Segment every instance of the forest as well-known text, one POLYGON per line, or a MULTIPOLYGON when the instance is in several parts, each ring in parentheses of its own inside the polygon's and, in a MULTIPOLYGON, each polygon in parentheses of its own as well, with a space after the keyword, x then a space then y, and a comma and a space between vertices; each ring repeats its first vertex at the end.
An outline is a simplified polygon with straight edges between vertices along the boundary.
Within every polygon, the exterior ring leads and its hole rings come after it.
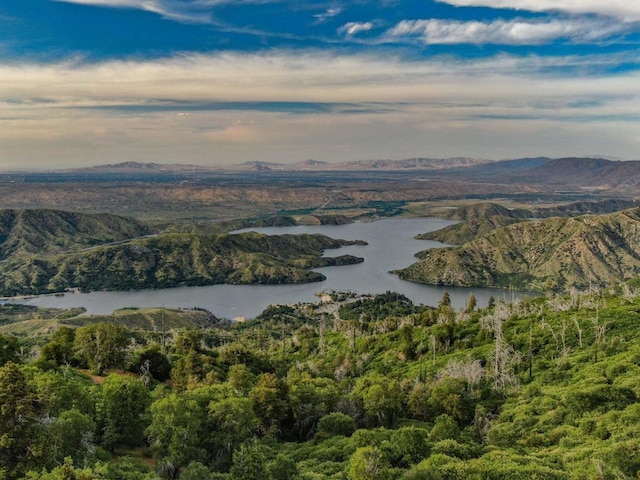
MULTIPOLYGON (((76 328, 65 326, 39 334, 12 333, 5 327, 0 339, 0 479, 120 479, 198 479, 403 480, 637 479, 640 469, 640 348, 637 324, 640 312, 640 289, 627 284, 614 289, 546 296, 478 305, 473 294, 464 308, 454 309, 446 292, 437 307, 414 306, 408 299, 396 293, 360 297, 335 291, 319 303, 269 307, 256 320, 240 323, 221 322, 199 328, 119 323, 96 319, 76 328)), ((0 322, 11 328, 13 305, 0 305, 0 322)))

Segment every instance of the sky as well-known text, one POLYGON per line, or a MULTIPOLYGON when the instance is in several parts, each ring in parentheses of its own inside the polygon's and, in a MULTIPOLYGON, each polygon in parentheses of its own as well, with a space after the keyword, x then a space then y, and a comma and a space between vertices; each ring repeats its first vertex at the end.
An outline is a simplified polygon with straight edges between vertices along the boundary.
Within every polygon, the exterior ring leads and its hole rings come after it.
POLYGON ((380 159, 471 157, 501 159, 535 156, 602 156, 619 159, 640 159, 640 0, 353 0, 349 1, 207 0, 0 0, 0 169, 52 169, 131 161, 219 166, 254 161, 292 163, 311 159, 329 162, 380 159))

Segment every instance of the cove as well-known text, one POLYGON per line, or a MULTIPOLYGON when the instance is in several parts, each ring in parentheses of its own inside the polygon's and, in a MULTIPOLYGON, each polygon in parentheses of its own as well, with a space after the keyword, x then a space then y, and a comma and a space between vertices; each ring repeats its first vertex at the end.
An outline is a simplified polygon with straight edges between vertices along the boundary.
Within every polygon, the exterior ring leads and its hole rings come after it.
POLYGON ((366 260, 362 264, 315 269, 327 277, 325 281, 293 285, 219 285, 200 287, 181 287, 158 290, 76 293, 66 293, 62 295, 46 295, 20 300, 19 303, 56 308, 85 307, 88 314, 110 314, 116 309, 130 307, 147 308, 163 306, 167 308, 203 308, 222 318, 254 318, 271 304, 289 304, 318 301, 317 293, 329 290, 344 290, 362 294, 373 294, 391 291, 402 293, 417 304, 436 305, 445 291, 449 292, 453 305, 458 308, 464 307, 471 292, 475 295, 479 306, 485 306, 490 296, 507 299, 508 291, 500 289, 440 287, 417 284, 401 280, 389 271, 406 267, 417 260, 413 257, 418 251, 446 246, 442 243, 414 239, 415 235, 441 229, 456 222, 431 218, 388 218, 369 222, 360 222, 344 225, 277 227, 247 229, 234 232, 254 231, 271 235, 283 234, 319 233, 335 238, 367 241, 367 246, 350 246, 325 252, 328 257, 346 254, 362 257, 366 260))

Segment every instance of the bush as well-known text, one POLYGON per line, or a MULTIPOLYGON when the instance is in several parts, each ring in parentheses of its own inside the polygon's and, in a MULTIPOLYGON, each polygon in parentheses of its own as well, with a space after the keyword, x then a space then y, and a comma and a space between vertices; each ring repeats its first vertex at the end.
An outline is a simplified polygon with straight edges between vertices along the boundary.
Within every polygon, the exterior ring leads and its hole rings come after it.
POLYGON ((356 431, 356 425, 354 419, 351 417, 342 413, 335 412, 324 416, 319 420, 318 427, 318 432, 325 433, 331 435, 339 435, 349 437, 356 431))

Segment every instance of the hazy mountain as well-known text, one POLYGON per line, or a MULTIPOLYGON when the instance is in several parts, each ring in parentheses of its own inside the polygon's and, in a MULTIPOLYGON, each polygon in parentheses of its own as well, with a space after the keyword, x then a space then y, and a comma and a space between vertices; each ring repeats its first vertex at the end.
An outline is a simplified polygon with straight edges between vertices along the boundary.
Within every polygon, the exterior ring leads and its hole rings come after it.
POLYGON ((640 161, 614 161, 598 158, 563 158, 551 160, 535 168, 520 171, 506 178, 507 180, 530 183, 544 183, 552 185, 566 185, 604 189, 616 189, 620 190, 637 189, 640 182, 640 161))

